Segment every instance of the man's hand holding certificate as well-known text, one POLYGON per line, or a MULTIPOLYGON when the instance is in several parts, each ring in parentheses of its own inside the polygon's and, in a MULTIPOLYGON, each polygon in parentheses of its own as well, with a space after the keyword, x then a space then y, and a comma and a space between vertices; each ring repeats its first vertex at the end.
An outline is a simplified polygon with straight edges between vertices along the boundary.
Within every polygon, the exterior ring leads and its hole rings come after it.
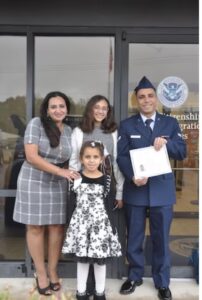
POLYGON ((131 150, 130 151, 130 155, 133 168, 134 172, 135 179, 160 175, 172 172, 166 146, 164 145, 161 149, 157 151, 153 146, 142 148, 131 150))

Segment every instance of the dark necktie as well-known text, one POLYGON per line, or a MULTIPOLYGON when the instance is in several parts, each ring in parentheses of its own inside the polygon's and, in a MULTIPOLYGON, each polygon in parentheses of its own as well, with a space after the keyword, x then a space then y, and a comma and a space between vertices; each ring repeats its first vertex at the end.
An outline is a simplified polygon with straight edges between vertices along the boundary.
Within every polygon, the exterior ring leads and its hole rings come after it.
POLYGON ((146 119, 145 123, 147 128, 148 128, 148 129, 150 133, 151 135, 152 133, 152 129, 150 125, 153 121, 152 119, 146 119))

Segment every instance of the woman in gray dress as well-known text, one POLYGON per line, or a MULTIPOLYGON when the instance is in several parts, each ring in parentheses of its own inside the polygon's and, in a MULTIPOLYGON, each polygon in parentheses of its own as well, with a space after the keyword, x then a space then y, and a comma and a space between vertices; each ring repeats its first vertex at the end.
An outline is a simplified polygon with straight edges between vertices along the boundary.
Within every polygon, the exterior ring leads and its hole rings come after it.
POLYGON ((71 142, 71 128, 63 123, 70 109, 70 102, 66 95, 60 92, 50 92, 43 100, 40 111, 40 117, 35 117, 29 122, 25 132, 24 141, 26 159, 22 166, 18 177, 17 186, 17 192, 14 213, 14 220, 20 223, 26 224, 26 236, 28 248, 36 269, 36 282, 39 293, 45 295, 50 295, 52 291, 56 291, 61 288, 57 272, 57 266, 60 254, 64 236, 64 225, 66 222, 66 212, 67 188, 68 180, 78 179, 79 175, 76 171, 64 167, 69 159, 72 151, 71 142), (45 233, 46 229, 48 234, 48 258, 47 271, 45 265, 45 233))

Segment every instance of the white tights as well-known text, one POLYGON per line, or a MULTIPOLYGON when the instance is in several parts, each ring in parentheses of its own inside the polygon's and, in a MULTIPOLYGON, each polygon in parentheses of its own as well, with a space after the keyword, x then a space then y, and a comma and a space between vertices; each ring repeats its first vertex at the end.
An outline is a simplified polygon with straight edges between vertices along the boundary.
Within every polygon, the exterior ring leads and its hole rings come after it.
MULTIPOLYGON (((84 293, 86 290, 86 286, 88 275, 90 263, 82 263, 78 262, 77 265, 77 291, 80 293, 84 293)), ((95 283, 95 288, 97 293, 103 293, 105 289, 106 270, 106 265, 102 265, 94 264, 95 283)))

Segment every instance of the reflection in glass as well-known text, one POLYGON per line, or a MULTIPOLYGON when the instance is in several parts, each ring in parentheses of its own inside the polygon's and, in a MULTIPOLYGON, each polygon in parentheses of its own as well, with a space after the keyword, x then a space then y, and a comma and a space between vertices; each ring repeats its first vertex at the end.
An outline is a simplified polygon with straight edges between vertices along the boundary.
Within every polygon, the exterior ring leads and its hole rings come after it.
POLYGON ((199 172, 198 170, 176 169, 174 172, 176 180, 176 184, 177 202, 175 206, 175 210, 176 214, 181 211, 181 217, 183 212, 183 216, 189 216, 190 211, 192 215, 192 216, 197 218, 198 216, 198 209, 199 201, 198 188, 197 190, 198 184, 199 172))
POLYGON ((24 260, 25 258, 25 226, 21 224, 14 222, 13 223, 12 217, 14 198, 0 198, 0 246, 1 244, 0 251, 0 261, 13 260, 24 260))
POLYGON ((137 112, 137 105, 136 98, 133 92, 134 88, 143 76, 147 76, 156 87, 165 78, 171 76, 179 77, 187 84, 189 92, 188 97, 184 104, 179 107, 173 108, 168 108, 162 105, 159 100, 158 111, 164 114, 170 115, 176 118, 180 125, 184 139, 186 140, 188 157, 182 162, 177 162, 178 167, 195 168, 199 168, 199 152, 198 150, 199 146, 198 142, 199 138, 199 99, 198 95, 199 85, 198 71, 199 67, 199 52, 198 45, 189 45, 185 44, 181 45, 175 44, 130 44, 129 51, 129 90, 128 113, 130 115, 137 112))
POLYGON ((35 109, 36 115, 38 115, 41 99, 49 92, 55 90, 59 90, 67 94, 71 101, 71 109, 70 114, 74 116, 77 120, 70 116, 69 118, 70 124, 73 128, 77 124, 87 101, 91 97, 96 94, 101 94, 108 98, 111 104, 113 105, 114 56, 114 38, 110 37, 36 37, 35 47, 35 69, 36 73, 35 78, 35 96, 35 109))
POLYGON ((23 139, 25 127, 25 110, 26 112, 25 104, 26 82, 26 37, 6 36, 0 36, 0 71, 1 69, 0 78, 0 188, 16 189, 16 181, 19 169, 21 164, 24 159, 24 152, 23 139))

